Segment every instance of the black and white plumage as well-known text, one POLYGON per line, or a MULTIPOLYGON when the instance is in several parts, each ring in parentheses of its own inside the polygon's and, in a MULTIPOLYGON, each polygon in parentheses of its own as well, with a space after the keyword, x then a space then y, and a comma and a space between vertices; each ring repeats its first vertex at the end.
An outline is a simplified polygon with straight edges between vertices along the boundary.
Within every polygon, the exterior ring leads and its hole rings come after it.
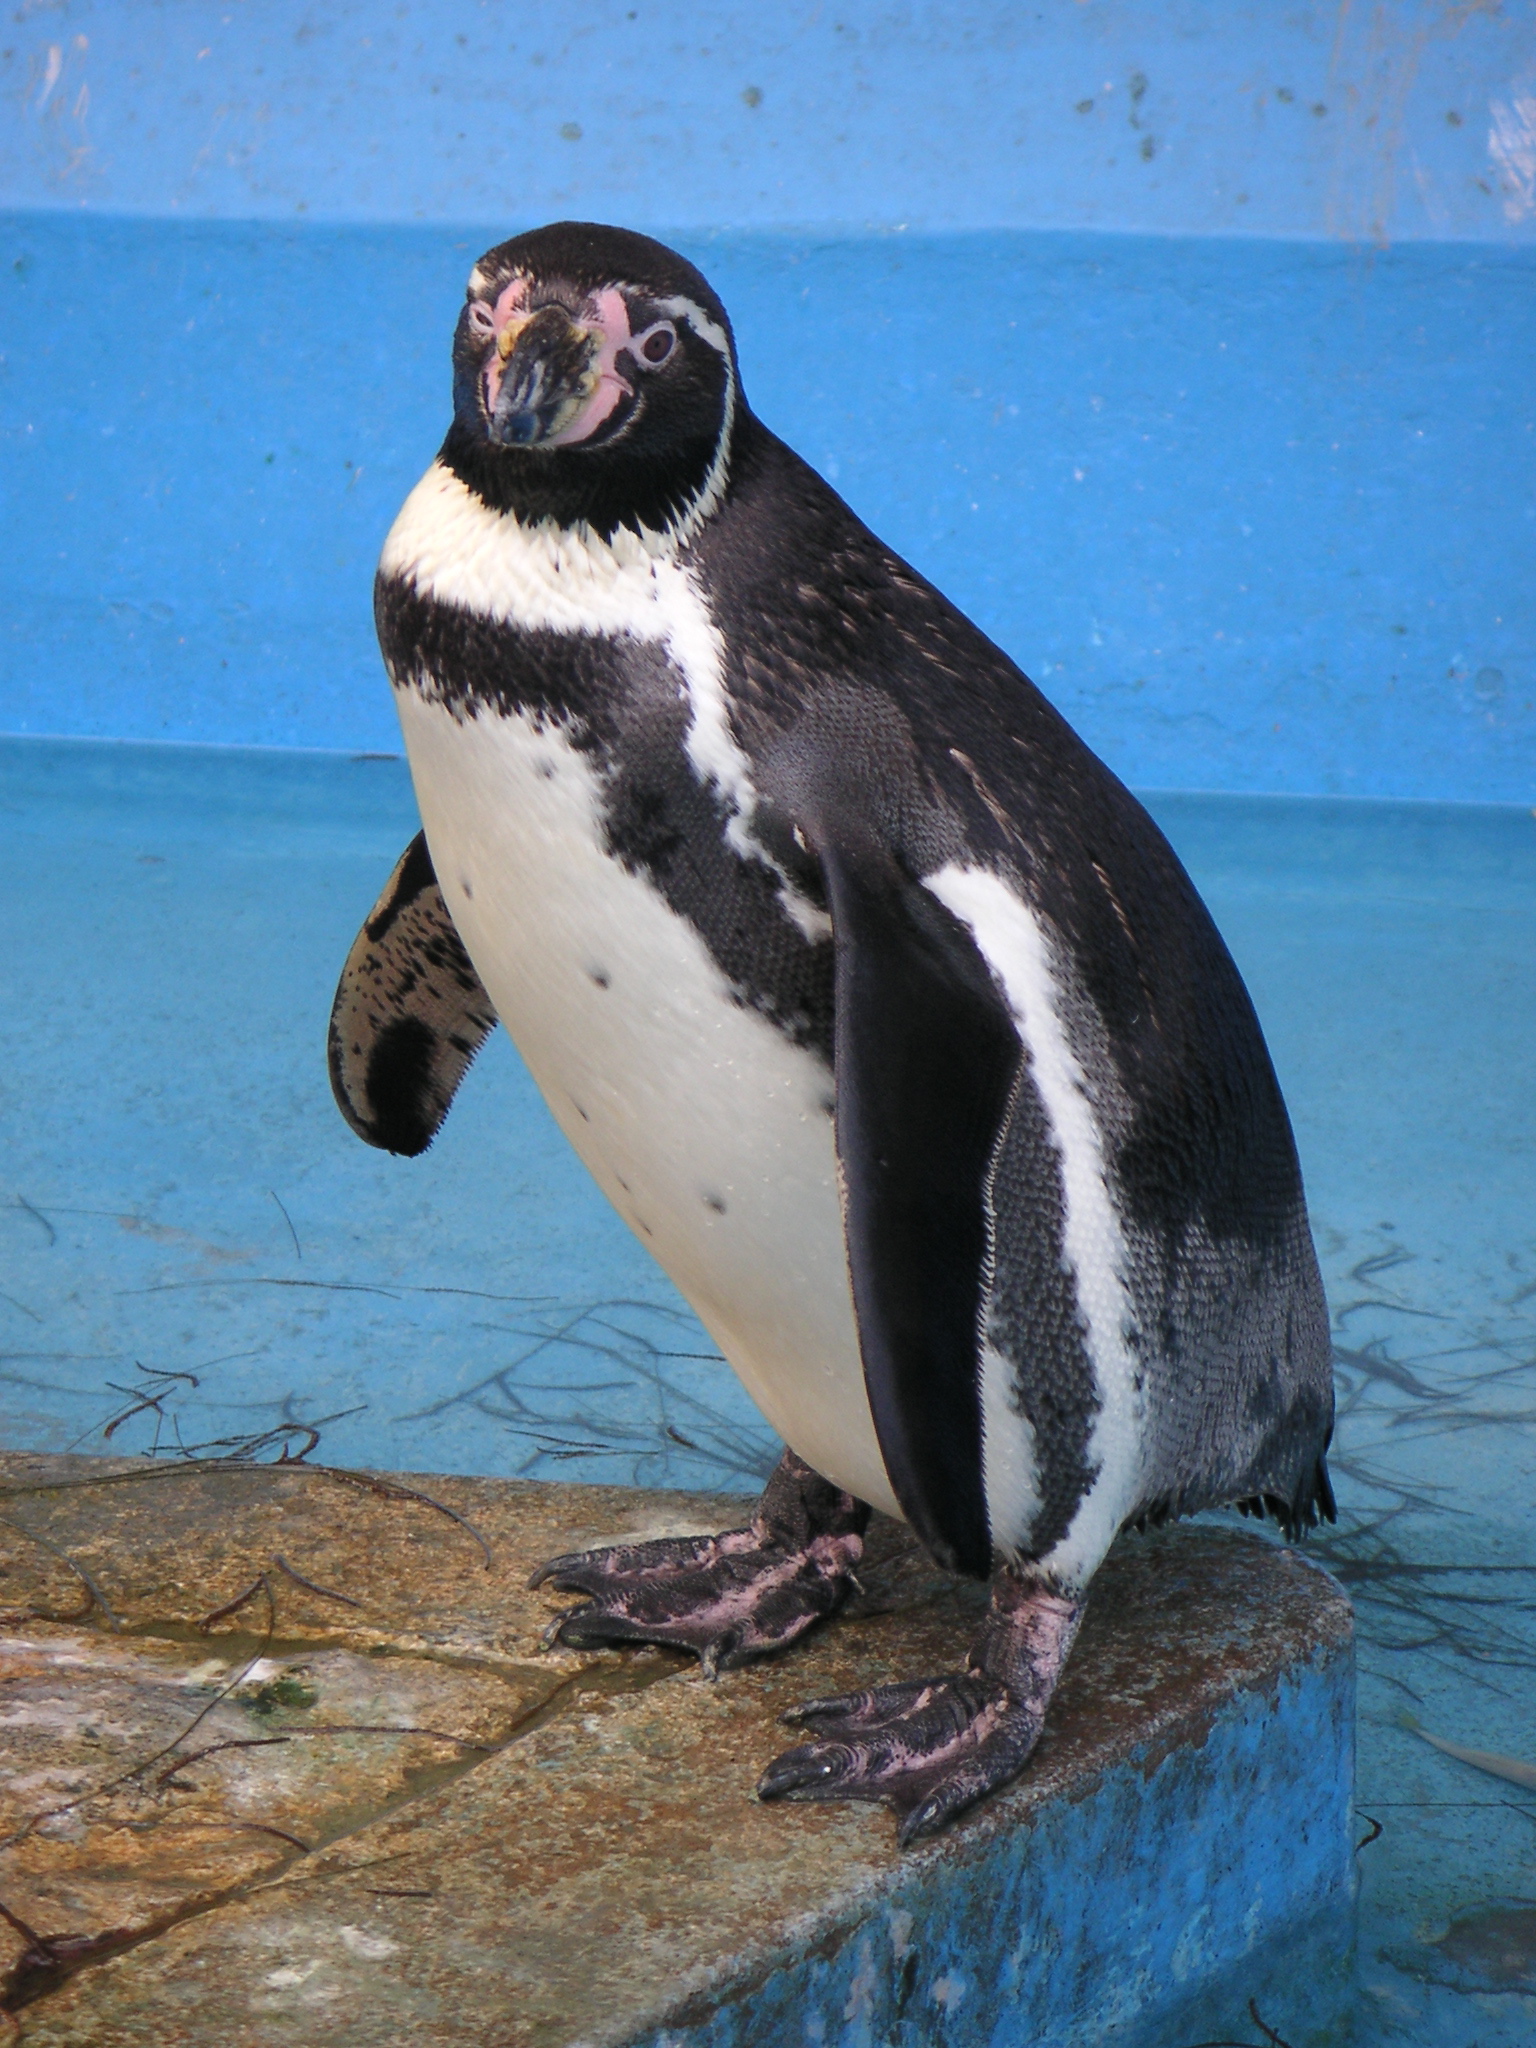
POLYGON ((651 240, 571 223, 509 241, 476 265, 455 340, 455 417, 441 454, 402 508, 381 555, 375 607, 425 828, 353 949, 332 1025, 332 1074, 345 1114, 370 1142, 420 1151, 495 1011, 599 1185, 668 1270, 791 1451, 748 1529, 699 1544, 555 1561, 545 1576, 590 1598, 564 1621, 566 1642, 636 1637, 687 1643, 713 1668, 779 1647, 844 1598, 869 1503, 904 1517, 943 1564, 994 1581, 993 1611, 965 1674, 816 1707, 816 1739, 768 1772, 766 1795, 889 1797, 918 1834, 1019 1768, 1034 1740, 1094 1570, 1123 1526, 1230 1501, 1262 1506, 1293 1530, 1332 1510, 1324 1461, 1332 1415, 1329 1330, 1289 1124, 1251 1002, 1210 917, 1156 825, 1004 654, 890 550, 746 407, 726 313, 695 269, 651 240))

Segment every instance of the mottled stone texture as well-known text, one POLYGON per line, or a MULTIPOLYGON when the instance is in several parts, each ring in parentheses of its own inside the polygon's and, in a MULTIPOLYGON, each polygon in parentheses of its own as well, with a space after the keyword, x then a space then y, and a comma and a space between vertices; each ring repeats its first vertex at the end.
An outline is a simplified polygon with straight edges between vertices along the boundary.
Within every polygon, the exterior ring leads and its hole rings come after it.
POLYGON ((587 1542, 739 1522, 743 1501, 477 1480, 363 1478, 293 1466, 234 1469, 16 1456, 0 1459, 0 1798, 10 2003, 37 2048, 433 2044, 521 2048, 741 2048, 765 2044, 1019 2044, 1055 2048, 1264 2039, 1246 2007, 1300 2048, 1326 2008, 1319 1981, 1348 1951, 1352 1904, 1350 1611, 1334 1584, 1290 1551, 1238 1531, 1189 1528, 1122 1542, 1095 1584, 1088 1618, 1036 1758, 1018 1786, 933 1843, 901 1856, 883 1809, 758 1806, 751 1787, 787 1737, 775 1717, 797 1699, 953 1666, 984 1596, 935 1572, 898 1525, 877 1523, 858 1604, 787 1658, 709 1683, 670 1653, 542 1651, 549 1602, 523 1588, 534 1563, 587 1542))

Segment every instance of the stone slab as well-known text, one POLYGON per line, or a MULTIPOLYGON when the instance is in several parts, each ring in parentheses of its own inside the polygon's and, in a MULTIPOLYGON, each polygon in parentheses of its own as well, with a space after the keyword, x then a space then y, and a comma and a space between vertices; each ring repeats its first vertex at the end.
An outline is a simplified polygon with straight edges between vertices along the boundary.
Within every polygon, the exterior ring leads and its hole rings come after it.
POLYGON ((1353 1895, 1351 1630, 1343 1594, 1294 1552, 1244 1532, 1191 1527, 1122 1542, 1103 1571, 1039 1753, 1018 1785, 942 1837, 903 1856, 882 1808, 760 1807, 751 1787, 786 1738, 776 1715, 810 1695, 954 1665, 983 1595, 936 1572, 897 1524, 876 1523, 861 1600, 788 1658, 709 1683, 669 1652, 542 1652, 548 1600, 523 1588, 533 1563, 576 1544, 739 1521, 742 1500, 509 1482, 13 1456, 0 1459, 0 1900, 13 1918, 8 1999, 25 2041, 45 2047, 478 2044, 491 2048, 746 2048, 746 2044, 1025 2043, 1041 2048, 1259 2037, 1246 2003, 1297 2048, 1318 2035, 1328 1975, 1348 1956, 1353 1895))

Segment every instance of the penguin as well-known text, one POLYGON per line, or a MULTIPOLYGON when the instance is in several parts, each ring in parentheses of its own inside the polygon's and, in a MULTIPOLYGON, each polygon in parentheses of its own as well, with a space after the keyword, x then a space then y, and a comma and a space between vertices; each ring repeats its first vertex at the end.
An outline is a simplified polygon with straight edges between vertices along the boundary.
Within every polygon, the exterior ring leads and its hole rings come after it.
POLYGON ((1078 1629, 1093 1574, 1120 1531, 1228 1503, 1274 1517, 1291 1536, 1334 1511, 1325 1458, 1332 1422, 1330 1330, 1291 1128, 1252 1002, 1206 908, 1153 820, 1005 653, 878 538, 747 406, 728 314, 697 268, 653 239, 608 226, 562 222, 501 243, 473 266, 453 341, 453 413, 444 444, 387 534, 375 583, 376 623, 423 820, 345 962, 330 1027, 330 1074, 343 1117, 371 1145, 419 1155, 498 1018, 600 1188, 669 1273, 787 1448, 747 1523, 733 1531, 556 1557, 533 1580, 576 1600, 551 1627, 566 1646, 652 1641, 694 1652, 709 1676, 786 1648, 849 1597, 872 1508, 903 1519, 942 1568, 990 1583, 989 1605, 963 1668, 808 1703, 786 1717, 804 1738, 766 1769, 761 1798, 885 1800, 904 1844, 931 1833, 1024 1769, 1078 1629))

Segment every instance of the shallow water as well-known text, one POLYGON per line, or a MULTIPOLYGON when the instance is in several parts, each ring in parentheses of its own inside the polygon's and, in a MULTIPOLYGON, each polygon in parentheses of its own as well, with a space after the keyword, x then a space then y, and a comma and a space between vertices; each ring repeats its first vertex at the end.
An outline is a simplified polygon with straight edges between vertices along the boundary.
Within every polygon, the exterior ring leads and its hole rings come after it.
MULTIPOLYGON (((328 1003, 346 947, 417 821, 403 764, 389 758, 0 739, 0 854, 8 973, 0 987, 6 1054, 0 1074, 0 1441, 23 1448, 312 1455, 343 1463, 753 1490, 777 1447, 688 1311, 587 1182, 504 1039, 488 1047, 432 1152, 408 1163, 355 1142, 331 1105, 323 1054, 328 1003)), ((1360 1617, 1360 1776, 1362 1901, 1359 2042, 1497 2048, 1536 2036, 1536 1794, 1432 1750, 1399 1717, 1467 1746, 1536 1760, 1536 1088, 1536 816, 1523 809, 1296 798, 1158 795, 1148 799, 1209 902, 1252 988, 1294 1116, 1334 1318, 1342 1406, 1335 1470, 1341 1521, 1313 1547, 1350 1585, 1360 1617)))

